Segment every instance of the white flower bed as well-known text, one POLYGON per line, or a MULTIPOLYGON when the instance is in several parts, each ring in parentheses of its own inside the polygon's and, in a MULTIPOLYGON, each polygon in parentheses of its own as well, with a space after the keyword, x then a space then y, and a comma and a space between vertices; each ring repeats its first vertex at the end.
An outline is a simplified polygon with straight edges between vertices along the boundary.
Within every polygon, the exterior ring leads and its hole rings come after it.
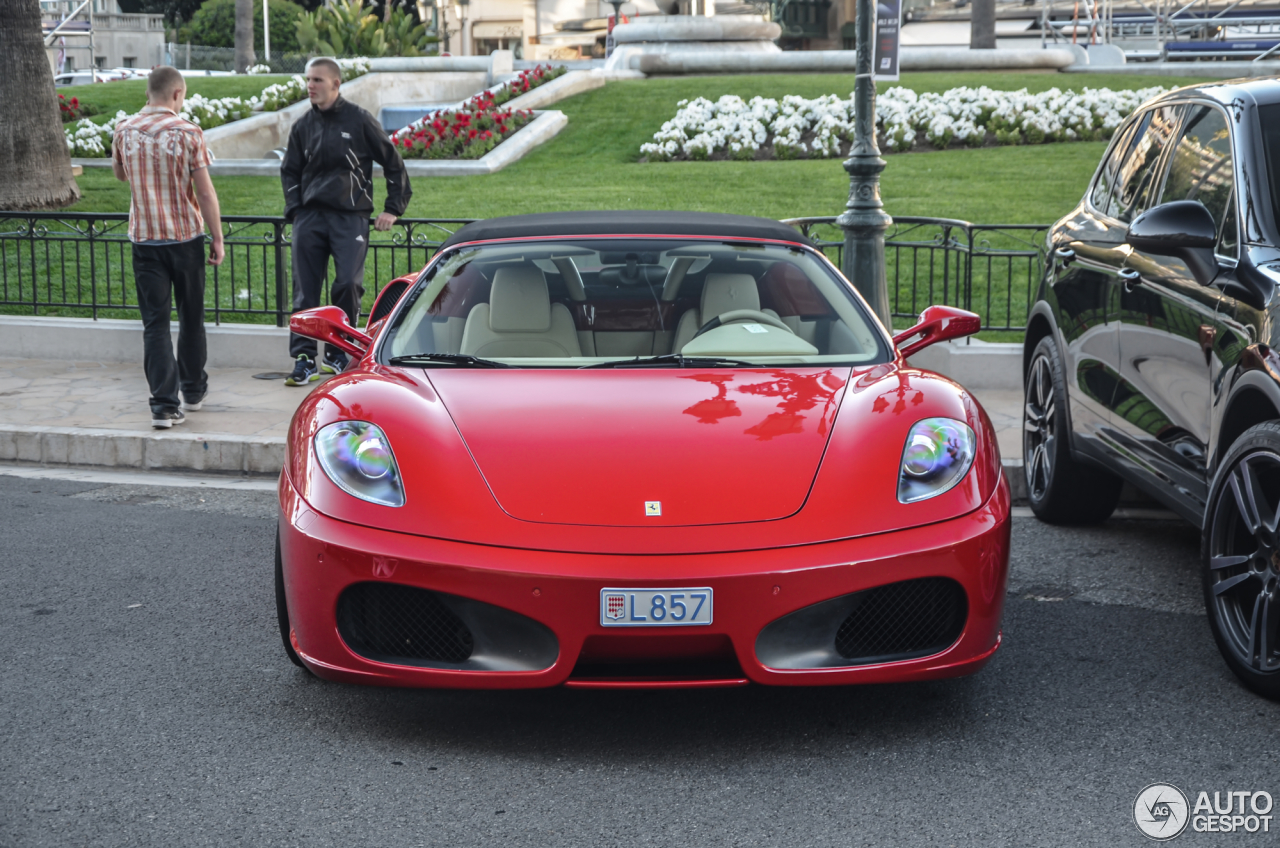
MULTIPOLYGON (((306 98, 306 82, 303 76, 295 75, 287 82, 268 86, 259 94, 246 99, 238 97, 207 98, 199 94, 192 94, 185 99, 181 116, 206 130, 248 117, 255 111, 275 111, 306 98)), ((110 155, 111 142, 116 125, 129 115, 122 110, 103 124, 95 124, 92 120, 82 119, 64 131, 71 157, 84 158, 103 158, 110 155)), ((337 60, 342 69, 343 82, 369 73, 368 60, 363 58, 337 60)))
MULTIPOLYGON (((1039 94, 961 87, 939 94, 921 94, 896 86, 877 97, 876 114, 880 144, 885 151, 906 151, 919 144, 943 149, 955 143, 972 146, 1108 139, 1124 118, 1145 101, 1166 91, 1157 86, 1135 91, 1085 88, 1082 93, 1054 88, 1039 94)), ((714 103, 704 98, 679 101, 677 113, 639 151, 650 161, 720 158, 738 159, 773 158, 823 158, 846 155, 853 135, 854 101, 830 95, 811 100, 789 95, 778 101, 757 96, 749 101, 727 94, 714 103)))

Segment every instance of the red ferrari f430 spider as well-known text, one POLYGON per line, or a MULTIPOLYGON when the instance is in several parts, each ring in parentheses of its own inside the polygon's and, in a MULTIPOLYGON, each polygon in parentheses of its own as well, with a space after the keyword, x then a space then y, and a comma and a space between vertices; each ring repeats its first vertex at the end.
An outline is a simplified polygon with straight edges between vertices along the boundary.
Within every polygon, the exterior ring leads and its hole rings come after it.
POLYGON ((976 332, 978 316, 950 307, 929 307, 917 326, 893 338, 831 262, 794 229, 778 222, 730 215, 613 212, 530 215, 475 222, 450 236, 424 270, 385 286, 362 332, 335 306, 296 313, 290 327, 354 356, 346 371, 312 390, 293 417, 281 479, 275 589, 281 630, 289 657, 323 679, 378 685, 491 688, 566 686, 590 688, 856 684, 959 676, 977 671, 998 648, 1009 553, 1010 496, 991 422, 969 391, 942 376, 909 366, 906 357, 928 344, 976 332))

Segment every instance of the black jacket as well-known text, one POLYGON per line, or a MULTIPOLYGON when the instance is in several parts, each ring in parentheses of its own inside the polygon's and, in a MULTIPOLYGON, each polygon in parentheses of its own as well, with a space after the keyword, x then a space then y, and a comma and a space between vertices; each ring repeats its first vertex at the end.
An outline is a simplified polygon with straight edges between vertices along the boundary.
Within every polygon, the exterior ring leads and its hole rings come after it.
POLYGON ((291 222, 300 208, 317 206, 342 211, 373 213, 372 163, 376 161, 383 168, 387 186, 385 211, 398 217, 403 215, 412 193, 403 161, 383 129, 369 112, 339 97, 327 112, 314 107, 292 126, 281 171, 285 200, 284 218, 291 222))

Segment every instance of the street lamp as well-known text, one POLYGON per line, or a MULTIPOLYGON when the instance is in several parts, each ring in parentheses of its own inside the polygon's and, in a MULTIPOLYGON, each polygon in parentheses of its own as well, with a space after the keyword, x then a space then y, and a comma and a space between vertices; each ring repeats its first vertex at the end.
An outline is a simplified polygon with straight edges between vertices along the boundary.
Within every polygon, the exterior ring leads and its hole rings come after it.
POLYGON ((876 11, 876 0, 856 0, 856 36, 855 129, 851 155, 842 165, 850 176, 850 195, 844 212, 836 221, 845 233, 841 270, 860 292, 886 327, 892 329, 886 278, 885 235, 893 220, 884 210, 879 191, 880 174, 886 166, 877 144, 875 118, 875 82, 873 68, 873 28, 876 11))
POLYGON ((471 55, 470 44, 470 40, 467 36, 466 25, 466 17, 470 0, 454 0, 454 7, 459 23, 459 38, 461 43, 460 54, 465 56, 471 55))
POLYGON ((437 35, 441 40, 443 48, 440 52, 445 53, 449 53, 449 28, 447 15, 449 0, 435 0, 437 27, 437 35))

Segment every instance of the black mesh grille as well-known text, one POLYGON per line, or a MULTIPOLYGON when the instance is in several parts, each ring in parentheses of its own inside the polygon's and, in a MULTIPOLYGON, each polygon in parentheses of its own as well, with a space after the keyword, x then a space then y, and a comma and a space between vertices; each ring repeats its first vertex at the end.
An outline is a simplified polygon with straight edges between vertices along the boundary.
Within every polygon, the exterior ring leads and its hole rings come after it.
POLYGON ((368 319, 368 323, 372 324, 390 314, 404 291, 409 284, 401 281, 396 281, 388 284, 380 294, 374 305, 374 309, 368 319))
POLYGON ((857 605, 839 626, 835 641, 836 652, 848 660, 879 661, 924 656, 939 652, 953 644, 962 632, 967 614, 967 602, 963 588, 955 580, 940 577, 909 580, 874 588, 858 593, 857 605))
POLYGON ((339 598, 337 614, 339 634, 353 651, 368 658, 387 662, 423 660, 450 663, 463 663, 470 657, 474 647, 473 636, 466 624, 431 591, 402 585, 378 583, 360 583, 347 588, 339 598))

